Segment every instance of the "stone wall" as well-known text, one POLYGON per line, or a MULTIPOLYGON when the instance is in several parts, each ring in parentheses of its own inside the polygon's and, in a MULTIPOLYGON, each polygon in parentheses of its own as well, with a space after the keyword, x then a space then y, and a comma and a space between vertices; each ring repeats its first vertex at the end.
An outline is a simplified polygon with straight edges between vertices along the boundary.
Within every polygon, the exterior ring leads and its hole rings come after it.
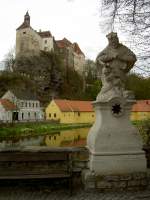
POLYGON ((90 189, 98 190, 103 191, 115 191, 122 190, 120 191, 127 190, 125 191, 130 190, 136 191, 146 189, 150 183, 150 176, 149 172, 146 173, 142 172, 137 173, 112 175, 108 175, 102 176, 104 175, 98 175, 92 174, 89 172, 88 174, 88 171, 84 171, 83 173, 84 183, 85 189, 89 190, 90 189))
POLYGON ((16 36, 16 57, 20 55, 28 55, 26 56, 30 55, 37 54, 39 53, 41 48, 42 48, 41 43, 41 38, 33 29, 29 27, 29 28, 22 29, 17 31, 16 36))

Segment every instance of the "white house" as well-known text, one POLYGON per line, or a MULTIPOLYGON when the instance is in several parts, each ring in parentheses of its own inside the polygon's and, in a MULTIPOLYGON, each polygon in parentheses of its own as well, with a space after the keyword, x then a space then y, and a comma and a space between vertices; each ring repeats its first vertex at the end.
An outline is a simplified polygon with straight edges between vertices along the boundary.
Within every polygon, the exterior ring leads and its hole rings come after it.
POLYGON ((40 108, 40 103, 33 94, 28 94, 28 92, 18 91, 20 90, 14 92, 10 91, 7 91, 2 97, 2 99, 4 99, 8 100, 18 108, 18 110, 14 112, 16 113, 14 114, 13 115, 13 120, 18 121, 40 121, 44 119, 44 111, 43 113, 41 106, 40 108))

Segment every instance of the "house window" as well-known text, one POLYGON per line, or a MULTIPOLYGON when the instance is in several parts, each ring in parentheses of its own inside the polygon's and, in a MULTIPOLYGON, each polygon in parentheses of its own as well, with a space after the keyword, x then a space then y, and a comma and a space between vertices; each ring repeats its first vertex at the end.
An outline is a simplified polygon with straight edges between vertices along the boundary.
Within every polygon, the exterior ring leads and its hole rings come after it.
POLYGON ((23 32, 23 34, 26 34, 26 32, 23 32))
POLYGON ((22 121, 24 118, 24 113, 22 113, 22 121))
POLYGON ((34 103, 32 103, 33 108, 34 107, 34 103))
POLYGON ((27 107, 27 101, 25 104, 25 107, 27 107))
POLYGON ((54 113, 54 117, 56 118, 56 113, 54 113))
POLYGON ((31 103, 29 101, 29 107, 31 107, 31 103))
POLYGON ((45 44, 47 44, 47 40, 45 40, 45 44))
POLYGON ((94 115, 91 116, 94 117, 94 115))
POLYGON ((78 116, 80 116, 80 112, 78 112, 78 116))
POLYGON ((25 106, 24 105, 23 101, 22 103, 21 101, 21 107, 25 106))
POLYGON ((51 113, 49 113, 49 117, 51 118, 51 113))
POLYGON ((37 115, 35 111, 34 116, 36 120, 36 118, 37 115))
POLYGON ((54 140, 56 140, 56 136, 54 136, 54 140))
POLYGON ((38 107, 38 103, 36 103, 36 107, 38 107))

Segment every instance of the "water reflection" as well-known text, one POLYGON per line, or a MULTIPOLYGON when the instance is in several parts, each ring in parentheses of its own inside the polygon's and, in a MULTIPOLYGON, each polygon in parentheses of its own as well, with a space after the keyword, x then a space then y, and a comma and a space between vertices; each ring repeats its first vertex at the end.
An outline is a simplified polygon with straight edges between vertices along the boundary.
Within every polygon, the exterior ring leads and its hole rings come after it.
POLYGON ((45 138, 45 143, 47 146, 54 147, 64 147, 79 146, 77 147, 85 146, 86 144, 86 140, 89 129, 90 128, 79 128, 81 129, 67 130, 56 133, 52 135, 47 135, 45 138))
POLYGON ((48 135, 44 136, 43 135, 39 136, 26 137, 16 140, 2 140, 0 143, 0 148, 6 148, 15 147, 34 146, 40 146, 59 147, 70 147, 72 146, 81 147, 86 145, 86 141, 87 135, 89 131, 89 128, 79 128, 81 129, 66 130, 48 135))

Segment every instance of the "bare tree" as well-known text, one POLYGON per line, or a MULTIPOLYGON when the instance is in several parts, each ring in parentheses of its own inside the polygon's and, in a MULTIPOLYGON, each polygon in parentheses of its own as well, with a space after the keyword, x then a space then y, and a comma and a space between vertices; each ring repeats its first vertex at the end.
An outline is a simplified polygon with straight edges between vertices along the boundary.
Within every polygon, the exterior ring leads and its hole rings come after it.
POLYGON ((100 24, 104 32, 116 31, 120 31, 125 35, 127 39, 125 42, 128 46, 134 50, 138 58, 138 61, 136 66, 140 72, 146 75, 150 75, 150 68, 149 70, 150 62, 150 9, 150 0, 100 0, 101 6, 101 19, 100 24))
POLYGON ((9 71, 13 71, 14 66, 15 62, 15 48, 11 48, 7 54, 5 55, 4 62, 4 70, 9 71))

